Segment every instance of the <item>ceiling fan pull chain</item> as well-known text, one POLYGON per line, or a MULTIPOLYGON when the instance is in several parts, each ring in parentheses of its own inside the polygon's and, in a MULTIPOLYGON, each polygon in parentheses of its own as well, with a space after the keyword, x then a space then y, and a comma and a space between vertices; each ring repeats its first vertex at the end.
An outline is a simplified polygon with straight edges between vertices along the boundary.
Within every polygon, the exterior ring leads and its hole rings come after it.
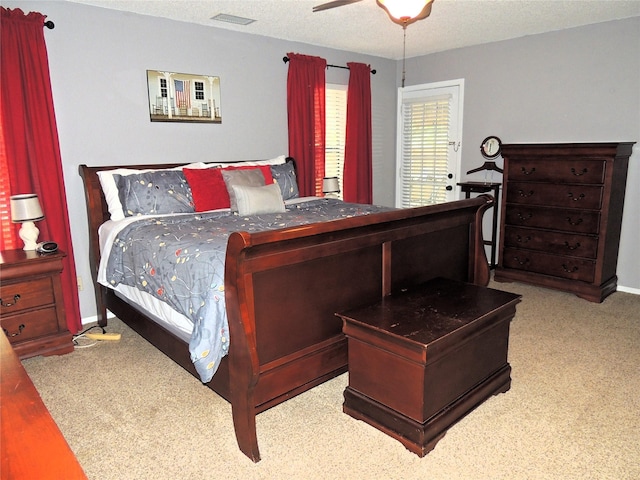
POLYGON ((406 53, 406 25, 407 24, 403 25, 403 60, 402 81, 402 88, 404 88, 405 84, 405 75, 406 71, 405 67, 406 53))

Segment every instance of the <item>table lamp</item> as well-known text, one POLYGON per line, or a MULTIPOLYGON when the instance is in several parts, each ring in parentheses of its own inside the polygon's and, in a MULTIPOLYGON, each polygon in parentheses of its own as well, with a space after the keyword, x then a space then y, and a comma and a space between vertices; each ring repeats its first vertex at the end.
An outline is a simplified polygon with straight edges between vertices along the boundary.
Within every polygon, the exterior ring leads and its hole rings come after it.
POLYGON ((323 179, 322 190, 325 196, 329 197, 338 198, 338 194, 340 191, 340 189, 338 177, 325 177, 323 179))
POLYGON ((23 250, 27 251, 36 249, 37 241, 39 233, 39 229, 35 226, 34 222, 45 219, 38 199, 37 194, 23 194, 10 196, 11 213, 12 223, 23 223, 18 235, 24 241, 24 246, 23 250))

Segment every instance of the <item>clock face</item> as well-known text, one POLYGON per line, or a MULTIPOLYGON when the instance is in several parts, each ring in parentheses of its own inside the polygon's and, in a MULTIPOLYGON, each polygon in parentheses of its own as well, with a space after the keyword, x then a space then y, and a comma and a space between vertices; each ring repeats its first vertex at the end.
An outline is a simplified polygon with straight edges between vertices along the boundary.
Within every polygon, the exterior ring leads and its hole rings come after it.
POLYGON ((484 139, 480 148, 482 155, 486 158, 495 158, 500 154, 501 150, 501 142, 499 138, 495 136, 490 136, 484 139))

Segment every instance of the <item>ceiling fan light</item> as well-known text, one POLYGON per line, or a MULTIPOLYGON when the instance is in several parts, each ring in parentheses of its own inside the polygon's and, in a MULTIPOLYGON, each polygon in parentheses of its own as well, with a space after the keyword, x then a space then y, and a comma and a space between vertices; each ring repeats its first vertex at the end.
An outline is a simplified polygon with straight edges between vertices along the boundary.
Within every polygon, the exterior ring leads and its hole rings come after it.
POLYGON ((418 20, 428 17, 431 12, 431 8, 433 0, 376 0, 377 4, 383 8, 387 13, 392 21, 401 25, 405 26, 418 20))

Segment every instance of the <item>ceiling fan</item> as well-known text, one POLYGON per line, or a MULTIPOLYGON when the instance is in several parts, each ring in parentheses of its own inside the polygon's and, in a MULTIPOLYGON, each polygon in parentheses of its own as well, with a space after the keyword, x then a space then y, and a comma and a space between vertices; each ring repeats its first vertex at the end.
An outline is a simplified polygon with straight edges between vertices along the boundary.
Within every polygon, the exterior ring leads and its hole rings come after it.
MULTIPOLYGON (((406 26, 418 20, 424 19, 430 15, 432 4, 434 0, 376 0, 377 4, 386 11, 392 21, 406 28, 406 26)), ((360 2, 362 0, 334 0, 314 7, 313 12, 321 11, 360 2)))

